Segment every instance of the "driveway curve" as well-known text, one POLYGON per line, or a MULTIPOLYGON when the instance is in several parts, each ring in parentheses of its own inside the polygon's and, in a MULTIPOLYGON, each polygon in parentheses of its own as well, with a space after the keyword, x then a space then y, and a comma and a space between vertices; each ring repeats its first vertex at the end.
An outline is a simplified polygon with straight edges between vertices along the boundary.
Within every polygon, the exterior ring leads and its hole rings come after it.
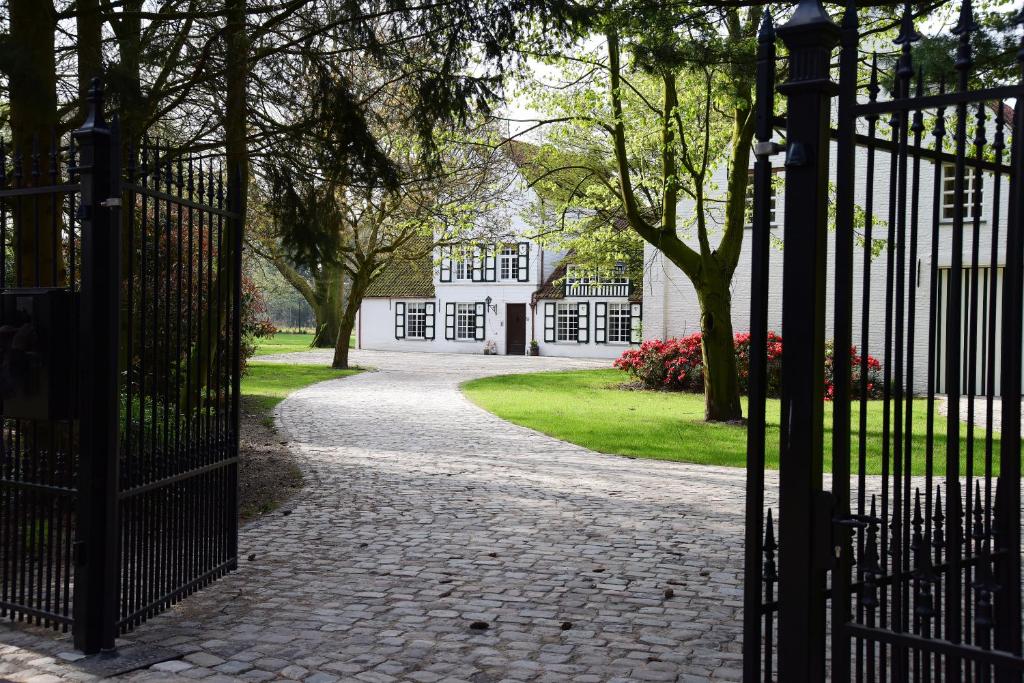
MULTIPOLYGON (((184 658, 132 675, 136 678, 339 681, 688 681, 740 679, 743 471, 602 455, 505 422, 470 403, 457 388, 462 381, 486 375, 608 366, 599 361, 354 351, 351 361, 377 370, 314 385, 293 394, 278 407, 279 428, 305 470, 306 486, 283 510, 242 528, 239 570, 138 629, 128 640, 176 649, 184 658)), ((324 361, 324 351, 264 357, 271 362, 324 361)))

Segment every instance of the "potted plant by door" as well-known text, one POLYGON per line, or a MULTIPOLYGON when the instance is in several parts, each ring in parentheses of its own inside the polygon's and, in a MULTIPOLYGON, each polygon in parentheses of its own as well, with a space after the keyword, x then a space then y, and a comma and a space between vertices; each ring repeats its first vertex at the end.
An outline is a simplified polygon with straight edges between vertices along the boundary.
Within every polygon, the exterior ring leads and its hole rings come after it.
POLYGON ((484 355, 497 355, 497 347, 496 343, 492 340, 488 340, 484 346, 484 355))
POLYGON ((539 356, 539 346, 538 342, 534 339, 535 340, 531 340, 529 348, 529 356, 539 356))

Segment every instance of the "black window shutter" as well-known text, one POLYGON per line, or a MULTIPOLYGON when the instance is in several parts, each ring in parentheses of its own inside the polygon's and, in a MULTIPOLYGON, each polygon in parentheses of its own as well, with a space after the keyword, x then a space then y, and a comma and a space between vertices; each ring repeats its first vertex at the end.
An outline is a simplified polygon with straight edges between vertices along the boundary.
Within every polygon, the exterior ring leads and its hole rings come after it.
POLYGON ((555 342, 555 320, 556 304, 552 302, 545 302, 544 307, 544 342, 555 342))
POLYGON ((446 303, 445 312, 445 340, 453 340, 455 337, 455 303, 446 303))
POLYGON ((578 332, 577 343, 589 343, 589 302, 582 302, 578 304, 578 332))
POLYGON ((530 278, 529 269, 529 256, 530 244, 526 242, 520 242, 518 245, 518 282, 529 282, 530 278))
POLYGON ((435 302, 426 302, 425 307, 425 330, 424 335, 425 339, 432 340, 435 338, 435 329, 436 307, 435 302))
POLYGON ((395 302, 395 339, 401 339, 405 338, 405 314, 406 304, 403 302, 395 302))

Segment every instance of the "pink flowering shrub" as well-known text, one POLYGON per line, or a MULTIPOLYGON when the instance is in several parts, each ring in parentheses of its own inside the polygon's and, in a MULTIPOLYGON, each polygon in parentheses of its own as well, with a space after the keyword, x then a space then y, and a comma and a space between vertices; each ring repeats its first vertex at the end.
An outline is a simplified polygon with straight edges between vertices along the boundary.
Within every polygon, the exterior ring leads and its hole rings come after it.
MULTIPOLYGON (((614 367, 623 370, 647 388, 673 391, 702 392, 704 387, 701 335, 699 332, 680 338, 646 340, 638 347, 625 351, 614 363, 614 367)), ((769 331, 767 341, 766 368, 767 396, 776 397, 780 394, 783 339, 777 334, 769 331)), ((750 365, 750 333, 735 334, 734 342, 740 391, 744 394, 749 392, 750 365)), ((869 398, 880 398, 882 393, 881 363, 873 357, 868 356, 867 391, 869 398)), ((851 396, 857 399, 861 394, 861 359, 855 347, 851 347, 851 396)), ((825 372, 825 398, 830 401, 834 394, 833 361, 833 346, 830 342, 826 347, 825 372)))

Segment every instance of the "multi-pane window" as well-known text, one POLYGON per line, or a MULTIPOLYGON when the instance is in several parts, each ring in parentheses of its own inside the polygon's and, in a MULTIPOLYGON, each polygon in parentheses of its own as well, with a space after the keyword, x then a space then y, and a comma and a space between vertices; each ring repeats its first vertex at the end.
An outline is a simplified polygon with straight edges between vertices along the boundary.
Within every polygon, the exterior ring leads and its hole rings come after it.
POLYGON ((410 302, 406 304, 406 338, 411 339, 424 339, 426 332, 426 304, 422 302, 410 302))
POLYGON ((516 246, 502 246, 499 258, 499 266, 500 278, 503 280, 511 280, 518 281, 519 277, 519 260, 516 246))
POLYGON ((456 305, 456 313, 455 338, 458 340, 472 340, 476 338, 476 323, 475 304, 469 303, 460 303, 456 305))
POLYGON ((556 313, 556 341, 578 341, 579 337, 579 315, 578 304, 574 303, 558 303, 556 313))
POLYGON ((454 279, 459 280, 471 280, 473 273, 473 263, 474 255, 472 247, 464 246, 453 251, 454 267, 455 272, 454 279))
MULTIPOLYGON (((975 169, 969 166, 964 169, 964 187, 965 193, 960 202, 963 207, 963 214, 964 220, 973 220, 975 213, 976 192, 978 193, 977 202, 977 208, 980 213, 981 207, 980 197, 983 186, 983 176, 977 173, 975 169)), ((942 219, 950 221, 954 220, 957 203, 956 190, 956 173, 955 166, 947 163, 943 168, 942 201, 942 219)))
POLYGON ((631 316, 629 303, 609 303, 607 307, 607 334, 608 342, 613 343, 629 343, 631 339, 631 316))
MULTIPOLYGON (((752 226, 753 217, 754 195, 754 173, 751 171, 748 176, 748 180, 745 197, 744 220, 744 224, 748 227, 752 226)), ((769 225, 776 225, 776 190, 774 182, 770 183, 769 200, 769 225)))

